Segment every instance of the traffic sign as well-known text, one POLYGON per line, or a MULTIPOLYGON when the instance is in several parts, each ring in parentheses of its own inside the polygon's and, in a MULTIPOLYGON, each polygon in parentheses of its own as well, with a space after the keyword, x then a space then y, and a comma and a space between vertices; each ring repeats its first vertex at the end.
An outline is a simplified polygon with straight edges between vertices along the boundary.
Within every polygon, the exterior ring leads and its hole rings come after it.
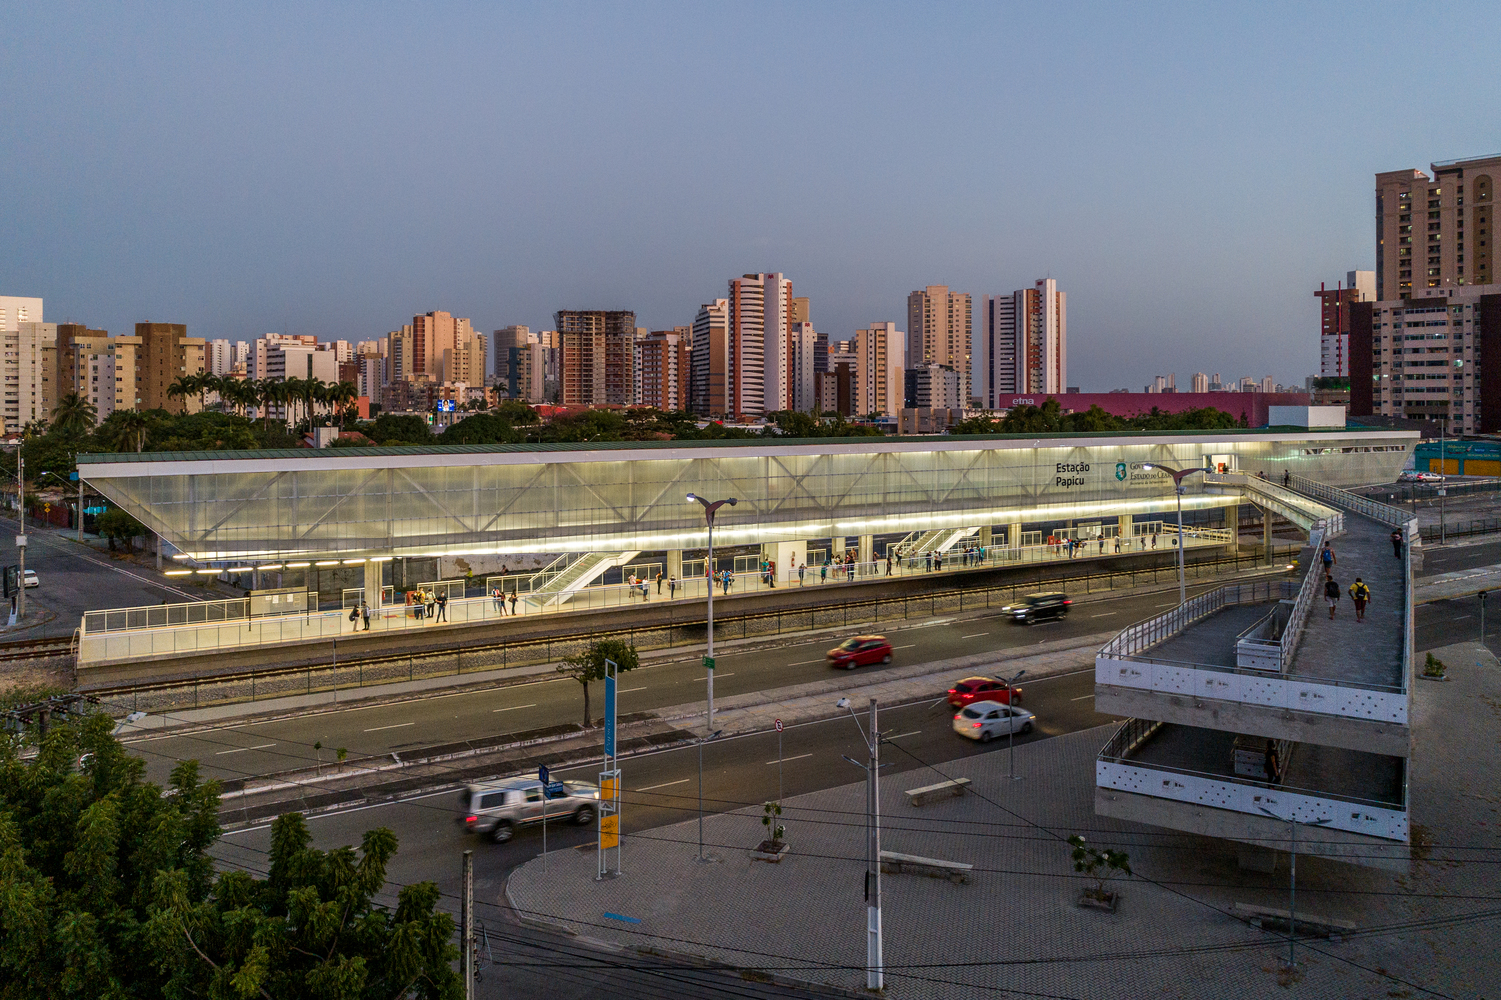
POLYGON ((549 784, 549 771, 546 765, 539 765, 538 771, 539 773, 539 781, 545 785, 549 784))
POLYGON ((548 798, 557 798, 566 795, 566 788, 562 782, 554 781, 545 783, 545 793, 548 798))
POLYGON ((715 657, 705 656, 703 662, 706 669, 712 671, 715 667, 715 657))
POLYGON ((775 719, 775 730, 779 733, 783 731, 783 722, 779 719, 775 719))

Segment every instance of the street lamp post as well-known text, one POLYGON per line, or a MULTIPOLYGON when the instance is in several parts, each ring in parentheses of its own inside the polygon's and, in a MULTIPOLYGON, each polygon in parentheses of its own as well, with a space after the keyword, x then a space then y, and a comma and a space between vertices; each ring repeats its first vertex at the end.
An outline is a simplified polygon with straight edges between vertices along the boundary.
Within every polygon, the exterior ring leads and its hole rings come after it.
POLYGON ((1186 491, 1182 481, 1189 475, 1207 471, 1199 468, 1180 470, 1157 463, 1143 463, 1143 469, 1150 470, 1155 468, 1166 472, 1173 478, 1177 505, 1177 528, 1178 570, 1180 589, 1180 607, 1186 603, 1186 590, 1184 556, 1185 542, 1183 530, 1181 499, 1186 491))
POLYGON ((738 499, 732 497, 717 501, 710 501, 693 493, 687 493, 686 499, 700 503, 704 507, 708 533, 708 545, 706 566, 708 585, 707 612, 707 648, 705 660, 707 692, 706 703, 706 730, 712 729, 714 712, 713 699, 714 655, 713 610, 714 587, 712 535, 716 510, 726 504, 733 506, 737 505, 738 499))
POLYGON ((714 859, 705 856, 703 847, 704 843, 703 826, 703 755, 702 748, 705 743, 713 741, 721 735, 722 730, 716 730, 706 736, 696 739, 698 751, 698 831, 699 851, 697 859, 698 863, 705 863, 714 859))
MULTIPOLYGON (((1295 913, 1296 869, 1296 831, 1298 823, 1290 812, 1287 818, 1281 817, 1264 806, 1260 806, 1260 811, 1276 820, 1289 823, 1290 829, 1290 877, 1289 900, 1289 930, 1288 935, 1289 951, 1286 969, 1291 973, 1296 971, 1295 954, 1295 940, 1296 936, 1295 913)), ((1310 826, 1322 826, 1331 822, 1330 816, 1303 824, 1310 826)))
MULTIPOLYGON (((869 732, 861 731, 867 742, 870 763, 864 765, 847 756, 843 758, 867 771, 867 844, 868 862, 865 891, 867 906, 867 990, 883 991, 884 972, 881 912, 879 776, 879 739, 877 699, 873 697, 869 701, 869 732)), ((859 721, 848 698, 841 698, 836 706, 848 710, 860 729, 859 721)))

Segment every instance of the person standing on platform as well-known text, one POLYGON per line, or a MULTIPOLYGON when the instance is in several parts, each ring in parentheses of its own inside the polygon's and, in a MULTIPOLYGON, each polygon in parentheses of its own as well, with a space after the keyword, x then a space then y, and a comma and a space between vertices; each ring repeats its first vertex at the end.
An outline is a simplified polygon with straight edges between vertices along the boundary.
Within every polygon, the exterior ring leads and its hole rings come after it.
POLYGON ((517 591, 513 589, 509 599, 512 616, 515 616, 517 612, 516 610, 518 599, 517 591))
POLYGON ((1395 529, 1391 532, 1390 539, 1393 546, 1394 555, 1399 561, 1402 557, 1403 539, 1402 533, 1400 529, 1395 529))
POLYGON ((370 630, 371 611, 367 602, 362 601, 360 607, 360 611, 364 626, 363 630, 367 631, 370 630))
POLYGON ((448 602, 448 596, 446 591, 437 594, 435 598, 435 602, 437 609, 437 621, 448 621, 446 614, 446 610, 448 602))

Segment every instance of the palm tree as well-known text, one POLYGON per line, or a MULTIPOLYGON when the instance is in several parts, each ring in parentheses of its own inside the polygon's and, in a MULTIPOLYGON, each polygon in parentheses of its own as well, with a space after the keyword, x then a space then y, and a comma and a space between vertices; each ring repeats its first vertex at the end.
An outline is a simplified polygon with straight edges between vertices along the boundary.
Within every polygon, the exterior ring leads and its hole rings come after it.
POLYGON ((105 431, 111 445, 116 451, 133 450, 138 453, 143 450, 144 440, 152 422, 146 414, 136 410, 117 410, 101 429, 105 431))
POLYGON ((193 375, 179 376, 167 389, 167 396, 183 399, 183 405, 182 412, 186 413, 186 398, 197 393, 199 389, 197 376, 193 375))
POLYGON ((359 397, 358 389, 354 382, 341 381, 328 387, 328 402, 339 412, 339 423, 342 428, 347 418, 348 411, 354 406, 359 397))
POLYGON ((76 392, 67 394, 60 399, 54 410, 52 421, 53 428, 70 437, 83 437, 94 428, 97 417, 97 408, 85 397, 76 392))

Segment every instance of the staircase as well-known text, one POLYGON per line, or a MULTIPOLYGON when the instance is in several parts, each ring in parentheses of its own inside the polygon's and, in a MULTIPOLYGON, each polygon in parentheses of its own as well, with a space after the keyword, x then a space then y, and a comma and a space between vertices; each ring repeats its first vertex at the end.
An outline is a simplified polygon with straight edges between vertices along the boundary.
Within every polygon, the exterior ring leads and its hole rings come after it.
POLYGON ((594 552, 561 557, 533 578, 531 591, 525 598, 529 604, 541 608, 562 603, 570 599, 574 593, 595 581, 607 570, 628 563, 638 555, 640 550, 625 552, 594 552))
POLYGON ((946 552, 961 541, 979 533, 977 527, 949 528, 933 530, 924 533, 911 548, 903 548, 904 556, 909 554, 920 556, 930 553, 941 553, 946 552))

